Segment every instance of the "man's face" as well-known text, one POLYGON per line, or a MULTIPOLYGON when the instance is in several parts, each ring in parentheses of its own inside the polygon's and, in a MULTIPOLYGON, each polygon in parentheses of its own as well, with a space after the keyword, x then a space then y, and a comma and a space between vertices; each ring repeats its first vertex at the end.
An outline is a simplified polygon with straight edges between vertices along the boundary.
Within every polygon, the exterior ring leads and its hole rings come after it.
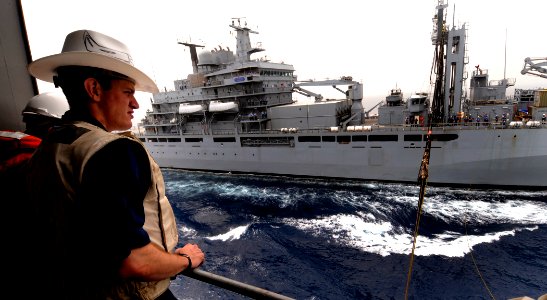
POLYGON ((121 130, 129 130, 132 126, 132 122, 134 109, 139 109, 139 104, 134 96, 135 90, 135 84, 131 81, 120 79, 114 79, 112 82, 112 87, 107 91, 103 91, 100 107, 103 113, 105 127, 108 131, 121 130))

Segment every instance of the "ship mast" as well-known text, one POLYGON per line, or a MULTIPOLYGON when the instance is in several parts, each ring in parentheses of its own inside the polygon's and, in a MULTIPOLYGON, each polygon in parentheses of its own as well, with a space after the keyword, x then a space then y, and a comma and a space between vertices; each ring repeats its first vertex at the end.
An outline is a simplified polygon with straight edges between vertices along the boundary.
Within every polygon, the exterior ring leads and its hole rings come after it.
POLYGON ((258 32, 251 29, 247 27, 247 23, 245 20, 243 26, 241 23, 241 18, 232 18, 232 23, 230 27, 236 30, 237 34, 236 39, 237 43, 236 48, 237 62, 249 62, 251 54, 262 51, 265 50, 259 47, 255 47, 251 46, 250 37, 249 33, 259 34, 258 32), (238 20, 236 25, 235 20, 238 20))
POLYGON ((448 4, 444 4, 444 0, 438 0, 437 13, 433 19, 434 23, 432 38, 432 42, 435 47, 435 56, 433 66, 433 70, 435 73, 435 81, 432 104, 430 123, 439 123, 443 122, 444 116, 444 67, 445 48, 447 41, 447 32, 445 26, 445 17, 444 10, 448 4))

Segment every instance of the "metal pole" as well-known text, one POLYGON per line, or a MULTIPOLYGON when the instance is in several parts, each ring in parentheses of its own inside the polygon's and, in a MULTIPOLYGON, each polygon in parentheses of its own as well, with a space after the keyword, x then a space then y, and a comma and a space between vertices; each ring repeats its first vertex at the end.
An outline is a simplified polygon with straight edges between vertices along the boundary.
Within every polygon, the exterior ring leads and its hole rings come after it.
POLYGON ((254 286, 208 272, 198 269, 194 269, 192 270, 186 271, 181 274, 191 278, 217 286, 254 299, 263 299, 286 300, 295 300, 292 298, 279 294, 254 286))

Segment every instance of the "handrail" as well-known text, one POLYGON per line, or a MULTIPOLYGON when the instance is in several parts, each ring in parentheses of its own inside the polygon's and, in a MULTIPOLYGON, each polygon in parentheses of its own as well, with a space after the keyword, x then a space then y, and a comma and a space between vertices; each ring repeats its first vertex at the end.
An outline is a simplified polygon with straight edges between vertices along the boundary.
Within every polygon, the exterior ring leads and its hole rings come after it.
MULTIPOLYGON (((530 129, 547 128, 547 123, 544 121, 539 121, 540 123, 533 126, 528 126, 525 124, 518 126, 511 125, 509 121, 505 125, 501 122, 474 122, 460 123, 440 123, 431 128, 434 131, 454 129, 461 130, 475 130, 479 129, 484 130, 495 130, 500 129, 504 130, 509 129, 530 129)), ((373 131, 422 131, 428 129, 422 125, 411 124, 384 126, 375 124, 370 127, 370 130, 366 130, 366 132, 373 131)), ((303 129, 299 128, 298 132, 302 134, 321 133, 335 133, 328 131, 328 128, 319 128, 303 129)), ((168 133, 146 134, 138 131, 137 136, 151 136, 155 135, 160 136, 180 136, 180 133, 168 133)), ((219 135, 234 134, 234 130, 213 130, 212 135, 219 135)), ((267 130, 267 134, 277 134, 282 135, 287 134, 279 129, 267 130)), ((187 131, 181 135, 201 135, 201 131, 187 131)), ((252 131, 247 132, 239 132, 239 134, 263 134, 266 132, 252 131)), ((339 131, 338 134, 347 134, 347 131, 339 131)), ((158 124, 150 125, 149 126, 158 126, 158 124)), ((167 124, 171 126, 172 124, 167 124)))
POLYGON ((224 289, 229 290, 242 295, 249 297, 253 299, 262 299, 285 300, 293 300, 295 299, 280 294, 254 286, 231 279, 215 274, 198 269, 193 269, 181 273, 181 274, 191 278, 217 286, 224 289))

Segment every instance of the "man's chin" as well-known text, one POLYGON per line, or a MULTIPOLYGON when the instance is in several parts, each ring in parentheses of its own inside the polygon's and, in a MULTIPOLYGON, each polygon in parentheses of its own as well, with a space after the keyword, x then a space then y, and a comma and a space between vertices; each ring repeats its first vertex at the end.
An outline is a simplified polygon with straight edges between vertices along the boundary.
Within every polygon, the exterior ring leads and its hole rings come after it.
POLYGON ((121 125, 115 128, 113 131, 118 132, 129 131, 132 127, 132 123, 127 124, 129 125, 121 125))

